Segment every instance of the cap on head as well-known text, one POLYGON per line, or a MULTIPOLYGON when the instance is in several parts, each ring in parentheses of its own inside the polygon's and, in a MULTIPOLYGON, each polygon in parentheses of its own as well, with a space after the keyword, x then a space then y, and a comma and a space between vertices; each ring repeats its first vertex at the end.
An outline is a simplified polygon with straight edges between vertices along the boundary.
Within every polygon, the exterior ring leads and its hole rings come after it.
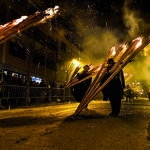
POLYGON ((89 65, 85 65, 84 68, 87 67, 89 69, 90 69, 89 65))
POLYGON ((108 59, 107 64, 114 64, 114 60, 115 59, 112 58, 108 59))

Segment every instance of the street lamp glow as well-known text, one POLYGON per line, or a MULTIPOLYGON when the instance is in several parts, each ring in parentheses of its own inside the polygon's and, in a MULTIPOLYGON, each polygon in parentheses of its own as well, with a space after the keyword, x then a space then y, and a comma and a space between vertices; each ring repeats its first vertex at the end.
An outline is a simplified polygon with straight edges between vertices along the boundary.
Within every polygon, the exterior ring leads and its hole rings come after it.
POLYGON ((73 63, 76 69, 77 66, 80 66, 80 64, 77 60, 73 59, 73 63))

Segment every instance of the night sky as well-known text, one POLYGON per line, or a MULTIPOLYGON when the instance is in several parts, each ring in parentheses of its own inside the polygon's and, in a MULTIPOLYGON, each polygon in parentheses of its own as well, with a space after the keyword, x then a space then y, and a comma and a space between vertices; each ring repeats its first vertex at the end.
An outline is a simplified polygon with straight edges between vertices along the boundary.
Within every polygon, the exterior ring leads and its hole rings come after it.
MULTIPOLYGON (((58 17, 58 22, 63 24, 62 26, 64 27, 66 32, 69 31, 74 30, 74 24, 77 28, 77 21, 78 21, 82 22, 84 28, 90 31, 94 30, 94 28, 98 27, 112 31, 116 30, 119 33, 124 35, 119 35, 122 41, 125 38, 133 38, 140 35, 149 35, 150 30, 148 26, 149 25, 150 11, 148 3, 148 1, 144 0, 125 0, 127 1, 119 0, 91 0, 93 1, 88 0, 84 1, 76 0, 64 0, 56 2, 60 7, 60 13, 61 17, 58 17)), ((80 35, 81 37, 85 35, 80 35)))

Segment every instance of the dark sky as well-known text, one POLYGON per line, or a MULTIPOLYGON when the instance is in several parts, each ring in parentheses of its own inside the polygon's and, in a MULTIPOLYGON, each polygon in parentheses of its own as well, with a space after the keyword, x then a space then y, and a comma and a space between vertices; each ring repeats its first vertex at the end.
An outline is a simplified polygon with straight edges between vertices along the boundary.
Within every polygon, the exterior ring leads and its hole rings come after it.
POLYGON ((136 25, 134 23, 138 24, 138 29, 137 34, 141 34, 148 35, 150 31, 149 28, 145 27, 145 25, 149 24, 150 20, 150 11, 148 3, 148 1, 144 0, 125 0, 127 1, 121 0, 88 0, 84 1, 78 0, 64 0, 60 1, 56 1, 55 4, 60 6, 60 13, 62 18, 61 22, 65 23, 66 30, 70 30, 68 26, 70 25, 70 29, 74 23, 75 24, 78 19, 82 20, 82 22, 85 26, 85 28, 89 28, 91 31, 92 27, 99 26, 103 28, 107 28, 111 30, 115 30, 116 29, 123 33, 128 34, 128 32, 132 27, 130 26, 134 25, 132 26, 136 25))
MULTIPOLYGON (((145 35, 145 36, 149 35, 150 31, 149 25, 150 21, 150 11, 149 7, 148 0, 16 0, 12 0, 12 2, 20 4, 22 6, 32 14, 38 11, 42 11, 50 7, 54 7, 57 4, 60 8, 59 14, 56 18, 52 19, 52 26, 54 30, 61 30, 62 34, 66 35, 66 37, 78 40, 77 43, 85 38, 86 33, 95 31, 95 28, 99 27, 103 30, 106 30, 112 32, 117 36, 120 42, 126 39, 131 39, 137 36, 141 35, 145 35), (82 27, 82 32, 81 30, 82 27)), ((16 18, 14 14, 10 10, 9 17, 10 21, 16 18)), ((30 15, 26 14, 22 13, 22 15, 30 15)), ((1 16, 3 11, 0 11, 1 16)), ((11 7, 8 8, 11 9, 11 7)))

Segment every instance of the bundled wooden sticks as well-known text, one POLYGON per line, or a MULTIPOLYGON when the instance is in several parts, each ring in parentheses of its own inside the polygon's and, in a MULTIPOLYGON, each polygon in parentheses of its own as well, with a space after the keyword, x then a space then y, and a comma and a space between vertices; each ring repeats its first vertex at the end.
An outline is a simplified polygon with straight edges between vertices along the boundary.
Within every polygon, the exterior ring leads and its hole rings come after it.
POLYGON ((77 74, 81 67, 80 63, 75 69, 70 78, 67 82, 64 88, 68 88, 72 82, 75 78, 74 78, 76 74, 77 74))
POLYGON ((52 18, 57 12, 59 7, 57 6, 54 8, 50 8, 44 11, 34 13, 34 14, 28 17, 29 16, 23 16, 20 18, 8 23, 4 25, 1 25, 0 28, 0 44, 1 44, 10 39, 14 36, 30 27, 37 24, 38 23, 40 23, 49 18, 52 18))
MULTIPOLYGON (((76 84, 83 82, 85 80, 90 79, 88 78, 92 77, 97 74, 98 70, 100 69, 101 65, 97 65, 97 66, 91 69, 86 73, 89 74, 88 76, 80 80, 78 80, 78 77, 77 77, 72 80, 71 80, 70 84, 65 88, 69 88, 76 84)), ((81 73, 82 73, 82 72, 81 71, 81 73)))
POLYGON ((101 69, 95 78, 88 90, 83 99, 84 102, 84 99, 87 99, 99 85, 99 84, 101 80, 104 76, 107 70, 108 69, 104 68, 105 65, 107 61, 110 57, 113 57, 115 59, 124 48, 124 42, 118 49, 116 53, 115 54, 114 56, 113 54, 114 48, 112 47, 107 56, 105 60, 104 61, 103 66, 102 64, 103 68, 101 68, 101 69))
MULTIPOLYGON (((73 115, 74 117, 78 115, 91 100, 107 85, 121 70, 122 69, 137 55, 140 51, 150 43, 150 35, 148 38, 144 39, 140 37, 134 40, 128 48, 123 52, 122 53, 120 57, 116 62, 115 64, 109 72, 113 74, 101 85, 100 84, 101 79, 103 78, 106 72, 106 68, 103 69, 103 67, 100 69, 104 71, 99 71, 93 82, 89 88, 87 92, 81 102, 73 115), (142 41, 143 40, 143 43, 142 41)), ((114 60, 119 55, 121 51, 119 47, 117 54, 113 57, 115 57, 114 60)), ((104 62, 103 65, 104 67, 104 65, 107 61, 109 57, 108 56, 110 54, 108 54, 104 62)))

